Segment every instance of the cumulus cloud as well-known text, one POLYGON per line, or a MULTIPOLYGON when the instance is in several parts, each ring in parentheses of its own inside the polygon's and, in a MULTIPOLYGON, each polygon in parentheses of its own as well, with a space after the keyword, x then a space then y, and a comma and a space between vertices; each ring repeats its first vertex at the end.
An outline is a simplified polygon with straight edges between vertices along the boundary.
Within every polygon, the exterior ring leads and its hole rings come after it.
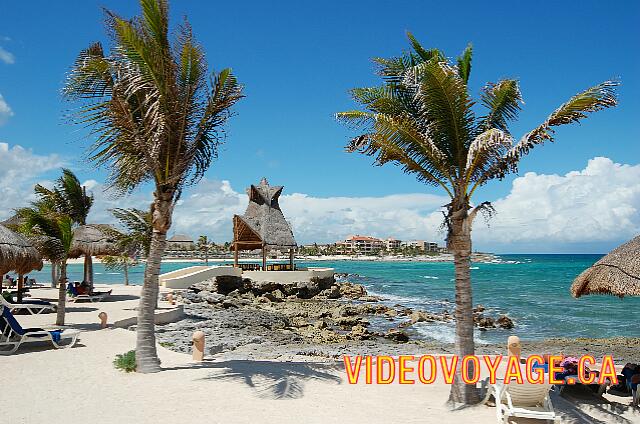
MULTIPOLYGON (((514 180, 508 195, 493 202, 497 214, 489 221, 489 227, 479 218, 475 224, 473 233, 474 247, 486 251, 513 252, 604 252, 640 233, 640 165, 627 165, 615 163, 608 158, 596 157, 588 162, 584 169, 561 175, 528 173, 514 180)), ((441 206, 448 202, 445 197, 427 194, 399 194, 377 197, 318 197, 301 193, 281 195, 280 203, 299 243, 334 242, 352 234, 367 234, 383 238, 393 236, 404 240, 421 239, 443 242, 441 206)), ((229 241, 232 237, 232 215, 244 213, 248 199, 243 190, 235 190, 229 181, 205 180, 187 190, 175 209, 171 233, 185 233, 195 237, 204 233, 217 242, 229 241)), ((56 155, 39 156, 18 146, 11 148, 5 143, 0 143, 0 163, 11 165, 0 167, 0 208, 4 217, 10 215, 12 208, 25 204, 32 196, 34 182, 42 178, 42 173, 64 165, 56 155)), ((147 209, 153 198, 149 190, 140 190, 126 197, 114 197, 100 181, 89 180, 84 183, 95 196, 95 202, 88 222, 113 224, 114 220, 108 209, 118 207, 147 209)))
POLYGON ((2 47, 0 45, 0 61, 4 62, 6 64, 14 64, 15 62, 15 58, 13 54, 2 47))
MULTIPOLYGON (((59 156, 54 154, 45 156, 34 154, 32 150, 17 145, 10 148, 8 144, 0 142, 0 187, 0 213, 2 220, 12 215, 14 208, 26 206, 29 201, 33 200, 33 187, 42 177, 45 172, 63 166, 63 161, 59 156)), ((45 179, 42 183, 47 184, 45 179)))
POLYGON ((474 240, 484 246, 498 247, 502 250, 514 246, 519 250, 537 251, 541 252, 564 250, 601 252, 600 247, 607 249, 640 233, 640 165, 622 165, 602 156, 590 160, 583 170, 570 172, 565 175, 549 175, 530 173, 515 179, 510 193, 505 197, 493 202, 497 215, 491 220, 488 229, 479 219, 474 232, 474 240))
POLYGON ((0 125, 2 125, 6 123, 8 119, 14 115, 13 111, 4 99, 1 93, 0 95, 0 125))

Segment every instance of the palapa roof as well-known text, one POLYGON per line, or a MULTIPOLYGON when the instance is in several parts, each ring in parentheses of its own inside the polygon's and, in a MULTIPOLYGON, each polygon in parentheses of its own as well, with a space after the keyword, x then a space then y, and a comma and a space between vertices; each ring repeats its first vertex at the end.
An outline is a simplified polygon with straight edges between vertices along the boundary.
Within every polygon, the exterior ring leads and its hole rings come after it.
POLYGON ((193 243, 193 239, 190 236, 182 234, 177 234, 167 240, 167 242, 188 242, 193 243))
POLYGON ((246 190, 249 197, 249 204, 243 216, 234 215, 233 221, 234 227, 234 244, 240 250, 251 250, 263 247, 292 248, 297 246, 292 231, 281 210, 278 201, 284 186, 270 186, 264 177, 258 186, 252 185, 246 190))
POLYGON ((574 281, 571 287, 571 292, 574 297, 591 294, 605 294, 623 297, 627 295, 632 296, 640 296, 640 235, 618 247, 602 258, 589 268, 581 273, 574 281))
POLYGON ((69 255, 70 258, 79 257, 85 255, 107 255, 117 253, 117 247, 116 242, 113 236, 114 229, 107 225, 103 224, 93 224, 89 225, 83 225, 78 227, 73 230, 73 239, 72 248, 69 255))
POLYGON ((30 242, 23 236, 10 230, 4 226, 0 224, 0 274, 4 274, 10 271, 15 271, 19 274, 25 274, 34 270, 40 270, 43 265, 40 255, 30 242))

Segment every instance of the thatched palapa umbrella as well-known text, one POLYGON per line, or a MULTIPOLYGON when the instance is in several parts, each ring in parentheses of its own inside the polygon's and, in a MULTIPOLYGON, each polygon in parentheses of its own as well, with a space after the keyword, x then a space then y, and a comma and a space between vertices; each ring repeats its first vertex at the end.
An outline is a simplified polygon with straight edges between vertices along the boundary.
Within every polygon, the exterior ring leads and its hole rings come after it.
POLYGON ((69 254, 69 258, 77 258, 84 255, 85 259, 84 264, 84 278, 93 288, 93 279, 92 256, 97 255, 117 254, 117 246, 113 236, 113 230, 110 226, 103 224, 92 224, 90 225, 83 225, 78 227, 73 230, 73 239, 72 248, 69 254))
POLYGON ((4 274, 10 271, 14 271, 19 274, 18 289, 18 300, 21 301, 21 292, 23 280, 23 275, 34 270, 41 270, 43 265, 42 260, 39 253, 25 237, 10 230, 4 226, 0 224, 0 282, 4 274))
POLYGON ((571 287, 571 294, 577 298, 583 295, 596 294, 606 294, 620 297, 629 296, 640 296, 640 235, 621 245, 602 258, 589 268, 581 273, 574 281, 571 287))

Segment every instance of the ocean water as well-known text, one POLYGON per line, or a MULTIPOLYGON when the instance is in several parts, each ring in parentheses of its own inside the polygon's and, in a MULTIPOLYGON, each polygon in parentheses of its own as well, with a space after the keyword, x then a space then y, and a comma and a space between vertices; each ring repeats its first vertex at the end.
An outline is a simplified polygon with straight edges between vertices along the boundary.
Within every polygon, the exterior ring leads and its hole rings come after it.
MULTIPOLYGON (((498 263, 473 263, 472 268, 473 303, 484 305, 490 315, 506 314, 515 321, 516 327, 512 330, 500 330, 476 331, 477 343, 503 342, 512 333, 529 340, 555 337, 592 337, 596 338, 621 336, 640 337, 637 313, 640 309, 640 298, 617 298, 609 296, 587 296, 577 299, 571 297, 569 290, 572 280, 581 272, 599 259, 602 255, 500 255, 498 263)), ((298 262, 299 266, 327 266, 335 268, 337 272, 357 274, 352 280, 366 286, 369 292, 384 297, 391 306, 397 303, 430 311, 441 312, 445 309, 452 313, 454 309, 454 272, 452 263, 347 261, 317 262, 298 262)), ((417 323, 411 330, 417 337, 453 343, 453 325, 417 323)), ((122 273, 106 271, 101 264, 94 264, 95 279, 97 283, 122 283, 122 273)), ((71 280, 80 280, 82 276, 82 264, 72 264, 68 271, 71 280)), ((130 281, 138 283, 142 282, 143 268, 141 264, 130 271, 130 281)), ((163 263, 162 273, 192 265, 188 263, 163 263)), ((43 271, 30 274, 41 281, 50 281, 50 270, 46 265, 43 271)))

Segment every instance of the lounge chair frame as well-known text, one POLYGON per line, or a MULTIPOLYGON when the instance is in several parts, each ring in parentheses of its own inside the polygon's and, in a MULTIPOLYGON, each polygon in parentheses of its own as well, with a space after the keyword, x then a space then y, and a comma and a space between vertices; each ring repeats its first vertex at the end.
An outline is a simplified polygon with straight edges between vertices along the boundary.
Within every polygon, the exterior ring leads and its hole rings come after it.
MULTIPOLYGON (((7 355, 15 353, 23 343, 38 341, 50 341, 56 349, 71 348, 76 344, 80 331, 76 330, 64 330, 60 336, 60 340, 67 339, 71 339, 71 343, 63 345, 55 341, 51 331, 39 329, 31 330, 23 328, 24 334, 20 334, 2 314, 0 320, 5 323, 5 328, 0 335, 0 355, 7 355), (7 347, 11 348, 9 350, 3 349, 7 347)), ((2 309, 6 306, 0 306, 0 314, 2 313, 2 309)))
POLYGON ((12 312, 23 309, 28 311, 32 315, 36 315, 41 313, 44 311, 55 311, 55 305, 51 304, 46 305, 44 304, 20 303, 11 303, 6 300, 3 296, 0 296, 0 304, 8 308, 12 312))
MULTIPOLYGON (((502 382, 498 382, 492 386, 496 404, 496 415, 498 423, 507 423, 509 417, 516 417, 545 420, 550 420, 557 424, 560 424, 560 418, 555 412, 549 396, 550 385, 540 385, 546 389, 546 393, 540 404, 543 408, 530 409, 533 407, 521 406, 515 405, 509 390, 516 386, 522 386, 526 385, 542 389, 542 387, 529 383, 525 383, 521 385, 515 383, 505 384, 502 382)), ((534 389, 531 394, 534 395, 536 394, 534 389)))
POLYGON ((112 291, 112 289, 98 294, 83 294, 74 296, 70 298, 70 302, 75 303, 82 300, 88 300, 93 303, 95 302, 99 302, 105 299, 111 295, 112 291))

